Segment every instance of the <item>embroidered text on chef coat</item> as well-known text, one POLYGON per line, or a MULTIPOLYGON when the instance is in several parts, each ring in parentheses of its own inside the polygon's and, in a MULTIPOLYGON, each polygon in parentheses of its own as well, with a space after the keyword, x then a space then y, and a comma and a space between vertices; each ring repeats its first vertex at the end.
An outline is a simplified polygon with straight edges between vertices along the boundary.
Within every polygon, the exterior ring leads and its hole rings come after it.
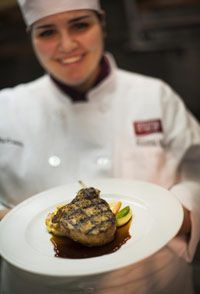
POLYGON ((4 138, 0 137, 0 144, 7 144, 16 145, 20 147, 24 147, 24 144, 23 143, 16 140, 14 140, 10 138, 4 138))
POLYGON ((153 120, 137 121, 133 122, 134 131, 136 136, 136 141, 137 145, 144 146, 163 146, 163 138, 162 134, 163 132, 162 123, 160 119, 151 119, 153 120))
POLYGON ((138 121, 137 121, 133 123, 134 127, 135 133, 137 136, 144 135, 148 135, 154 133, 162 133, 163 129, 162 128, 162 124, 160 119, 153 119, 155 120, 138 121))

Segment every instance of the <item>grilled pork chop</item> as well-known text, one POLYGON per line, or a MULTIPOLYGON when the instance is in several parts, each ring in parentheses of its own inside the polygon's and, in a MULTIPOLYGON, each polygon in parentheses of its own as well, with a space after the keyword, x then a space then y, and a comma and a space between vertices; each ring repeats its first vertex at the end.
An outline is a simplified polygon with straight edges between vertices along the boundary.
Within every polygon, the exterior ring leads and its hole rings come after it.
POLYGON ((85 188, 81 189, 71 203, 65 205, 59 208, 56 214, 52 218, 52 223, 57 225, 58 230, 61 234, 70 238, 77 242, 87 246, 101 246, 113 240, 116 230, 116 219, 108 204, 105 200, 101 199, 99 195, 100 191, 95 189, 92 187, 90 188, 85 188))

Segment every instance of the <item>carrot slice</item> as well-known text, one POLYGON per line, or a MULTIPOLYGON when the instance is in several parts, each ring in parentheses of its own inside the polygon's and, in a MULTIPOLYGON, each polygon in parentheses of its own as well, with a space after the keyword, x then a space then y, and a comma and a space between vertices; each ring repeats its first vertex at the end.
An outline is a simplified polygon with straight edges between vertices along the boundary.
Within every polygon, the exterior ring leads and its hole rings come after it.
POLYGON ((112 212, 113 212, 116 216, 122 204, 122 202, 118 201, 112 201, 114 202, 110 202, 109 205, 112 212))

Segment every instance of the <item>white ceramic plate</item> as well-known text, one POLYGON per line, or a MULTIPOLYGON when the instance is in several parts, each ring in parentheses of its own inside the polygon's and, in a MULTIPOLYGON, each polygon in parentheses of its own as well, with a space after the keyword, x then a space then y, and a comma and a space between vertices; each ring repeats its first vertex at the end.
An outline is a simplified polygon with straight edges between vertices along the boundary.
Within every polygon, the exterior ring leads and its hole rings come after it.
POLYGON ((113 270, 135 263, 144 259, 158 251, 170 241, 177 233, 182 223, 183 215, 183 211, 181 205, 170 192, 156 185, 138 181, 111 179, 106 180, 92 180, 86 183, 88 186, 92 186, 101 190, 101 197, 108 201, 108 202, 118 200, 122 201, 123 206, 130 205, 133 212, 133 218, 130 230, 131 239, 116 252, 108 255, 86 259, 67 259, 54 257, 54 253, 53 246, 50 240, 51 235, 47 232, 45 224, 45 219, 49 212, 52 212, 60 203, 68 203, 73 199, 80 187, 79 183, 74 183, 49 190, 32 197, 18 205, 4 218, 0 224, 0 253, 4 259, 17 267, 30 272, 43 275, 63 277, 68 276, 75 276, 95 274, 113 270))

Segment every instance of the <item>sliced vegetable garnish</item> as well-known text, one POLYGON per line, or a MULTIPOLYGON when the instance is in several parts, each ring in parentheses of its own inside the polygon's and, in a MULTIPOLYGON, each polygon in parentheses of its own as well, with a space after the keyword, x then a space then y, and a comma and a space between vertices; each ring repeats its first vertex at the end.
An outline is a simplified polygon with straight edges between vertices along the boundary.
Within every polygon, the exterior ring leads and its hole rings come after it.
POLYGON ((130 209, 130 206, 128 206, 124 207, 120 212, 119 211, 116 217, 116 219, 117 219, 121 218, 125 216, 129 213, 130 209))
POLYGON ((110 202, 109 205, 110 208, 112 212, 116 215, 118 212, 122 204, 122 202, 118 201, 112 201, 114 202, 110 202))
POLYGON ((119 227, 125 224, 131 219, 132 215, 132 211, 130 207, 131 206, 127 206, 125 207, 117 213, 116 218, 118 228, 119 227))

